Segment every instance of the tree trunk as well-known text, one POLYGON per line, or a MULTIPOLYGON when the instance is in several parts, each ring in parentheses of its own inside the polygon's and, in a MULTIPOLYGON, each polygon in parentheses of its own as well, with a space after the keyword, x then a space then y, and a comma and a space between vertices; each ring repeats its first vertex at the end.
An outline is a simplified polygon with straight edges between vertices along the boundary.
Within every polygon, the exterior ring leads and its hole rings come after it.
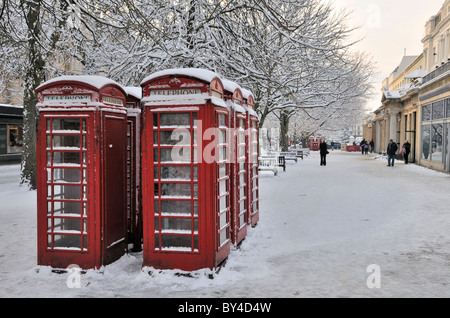
POLYGON ((289 126, 289 116, 286 112, 282 111, 280 115, 280 142, 281 150, 284 151, 288 151, 289 145, 289 138, 288 134, 289 126))
POLYGON ((43 78, 43 72, 44 62, 41 55, 37 41, 40 31, 40 2, 30 1, 22 1, 21 4, 26 11, 26 21, 28 28, 29 39, 28 42, 28 62, 26 66, 26 75, 24 93, 24 142, 22 160, 22 165, 21 182, 29 184, 30 189, 36 189, 36 133, 37 127, 36 123, 37 113, 36 108, 37 100, 36 89, 40 84, 43 78))

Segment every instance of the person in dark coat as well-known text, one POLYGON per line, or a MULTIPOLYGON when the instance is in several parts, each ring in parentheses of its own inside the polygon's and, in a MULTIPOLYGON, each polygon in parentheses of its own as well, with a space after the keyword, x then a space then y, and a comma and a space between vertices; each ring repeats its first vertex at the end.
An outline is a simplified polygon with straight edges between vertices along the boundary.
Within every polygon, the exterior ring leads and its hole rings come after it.
POLYGON ((373 138, 370 142, 370 152, 373 153, 374 149, 374 143, 373 138))
POLYGON ((408 164, 408 157, 410 153, 411 149, 411 144, 407 141, 409 140, 405 140, 405 141, 402 147, 404 150, 403 152, 405 164, 408 164))
POLYGON ((326 166, 326 155, 328 154, 327 145, 325 141, 326 140, 322 140, 322 141, 319 146, 321 160, 320 165, 322 166, 326 166))
POLYGON ((394 166, 395 156, 395 154, 398 148, 396 143, 391 139, 387 147, 388 162, 388 166, 394 166))

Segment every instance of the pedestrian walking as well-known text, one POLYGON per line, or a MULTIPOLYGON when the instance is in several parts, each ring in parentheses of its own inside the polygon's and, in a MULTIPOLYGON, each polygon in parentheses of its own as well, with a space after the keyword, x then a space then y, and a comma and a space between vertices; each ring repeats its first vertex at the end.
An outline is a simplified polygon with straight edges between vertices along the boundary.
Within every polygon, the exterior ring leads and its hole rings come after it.
POLYGON ((319 147, 321 160, 320 163, 321 166, 326 166, 326 156, 329 152, 328 153, 327 145, 324 139, 320 144, 319 147))
POLYGON ((373 138, 370 142, 370 152, 373 153, 374 149, 374 143, 373 138))
POLYGON ((387 147, 388 162, 388 166, 394 166, 395 156, 395 154, 398 148, 396 143, 392 141, 394 140, 392 139, 390 139, 390 141, 387 147))
POLYGON ((364 154, 365 150, 365 146, 367 142, 365 141, 367 140, 363 139, 360 144, 360 149, 362 154, 364 154))
POLYGON ((404 144, 402 146, 402 151, 404 158, 405 165, 406 164, 408 164, 408 159, 411 149, 411 144, 407 141, 409 140, 405 140, 404 144))
POLYGON ((366 143, 364 145, 364 153, 367 154, 368 154, 369 145, 366 140, 366 143))

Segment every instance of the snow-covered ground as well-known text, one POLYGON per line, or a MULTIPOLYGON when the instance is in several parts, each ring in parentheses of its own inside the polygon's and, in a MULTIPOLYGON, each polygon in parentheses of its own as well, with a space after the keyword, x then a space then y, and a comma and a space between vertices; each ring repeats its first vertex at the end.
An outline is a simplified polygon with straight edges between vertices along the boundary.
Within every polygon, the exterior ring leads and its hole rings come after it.
POLYGON ((199 271, 190 277, 178 276, 175 271, 151 271, 141 269, 142 253, 132 253, 98 271, 90 270, 80 278, 80 288, 67 288, 68 274, 53 273, 50 268, 36 266, 36 193, 19 184, 19 165, 0 166, 0 297, 184 297, 276 298, 307 297, 450 297, 450 176, 411 164, 407 165, 397 162, 395 167, 387 167, 384 159, 371 155, 334 151, 329 154, 326 167, 320 167, 318 154, 314 152, 296 164, 288 163, 287 170, 275 177, 264 173, 260 181, 261 214, 259 224, 251 230, 239 249, 233 249, 224 267, 212 279, 208 278, 209 270, 199 271), (368 277, 379 273, 378 279, 369 282, 380 282, 379 288, 367 288, 368 277), (366 271, 371 263, 379 266, 379 272, 366 271))

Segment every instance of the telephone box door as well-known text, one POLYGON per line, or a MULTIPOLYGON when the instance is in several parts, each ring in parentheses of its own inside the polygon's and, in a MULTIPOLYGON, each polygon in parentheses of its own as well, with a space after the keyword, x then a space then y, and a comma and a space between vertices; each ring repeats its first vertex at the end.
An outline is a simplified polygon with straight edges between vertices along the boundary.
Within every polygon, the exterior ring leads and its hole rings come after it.
POLYGON ((123 175, 122 171, 125 169, 126 139, 122 134, 125 130, 126 122, 124 117, 118 117, 106 115, 104 119, 104 142, 103 146, 104 152, 104 175, 103 179, 105 204, 104 215, 105 232, 104 233, 104 245, 106 262, 109 263, 112 259, 117 259, 117 255, 122 255, 125 248, 127 228, 126 225, 126 214, 122 212, 126 209, 125 189, 126 189, 124 178, 117 178, 118 173, 123 175))

